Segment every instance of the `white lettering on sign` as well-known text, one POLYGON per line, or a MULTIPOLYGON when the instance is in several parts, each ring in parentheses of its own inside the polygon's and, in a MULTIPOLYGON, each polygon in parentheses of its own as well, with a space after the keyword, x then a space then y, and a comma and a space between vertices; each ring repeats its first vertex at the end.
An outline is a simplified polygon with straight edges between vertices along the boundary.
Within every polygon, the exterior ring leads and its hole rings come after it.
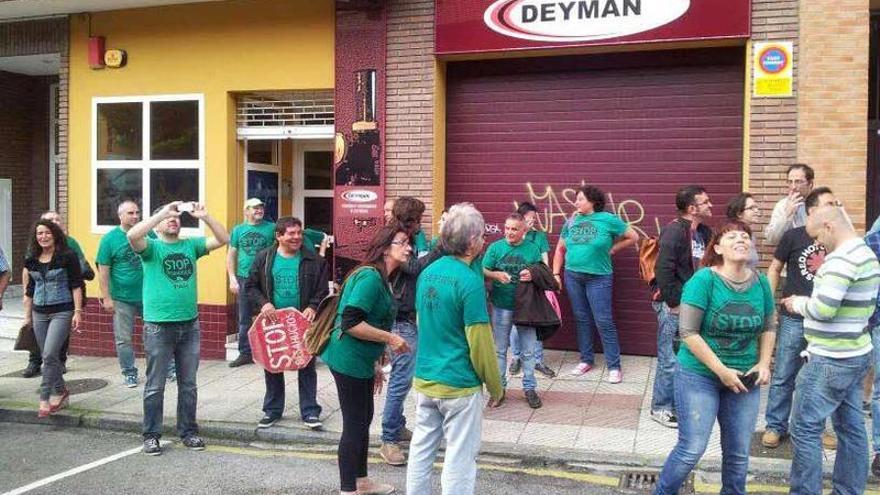
POLYGON ((553 42, 577 42, 610 39, 644 32, 671 23, 686 13, 690 6, 690 0, 579 0, 575 1, 523 0, 497 0, 484 12, 484 21, 489 28, 503 35, 527 40, 553 42))

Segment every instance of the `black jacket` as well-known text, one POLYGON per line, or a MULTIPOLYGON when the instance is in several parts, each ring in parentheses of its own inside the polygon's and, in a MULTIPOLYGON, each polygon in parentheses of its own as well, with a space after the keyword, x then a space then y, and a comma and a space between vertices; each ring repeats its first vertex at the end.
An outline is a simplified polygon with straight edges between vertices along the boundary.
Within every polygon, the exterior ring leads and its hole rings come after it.
MULTIPOLYGON (((690 221, 680 217, 662 229, 660 239, 660 248, 655 268, 656 281, 660 294, 659 300, 665 302, 668 306, 673 308, 679 306, 684 284, 691 278, 698 267, 694 265, 692 254, 692 230, 690 221)), ((712 234, 712 229, 701 223, 697 228, 707 245, 712 234)))
POLYGON ((513 323, 517 325, 535 327, 539 340, 544 340, 552 336, 561 324, 560 318, 547 298, 545 291, 556 291, 560 289, 549 267, 543 263, 538 263, 526 267, 531 272, 532 282, 518 282, 515 297, 515 307, 513 317, 513 323))
MULTIPOLYGON (((309 249, 300 249, 301 259, 298 275, 300 298, 300 310, 310 308, 317 310, 319 303, 328 294, 329 270, 325 261, 309 249)), ((246 280, 244 289, 251 304, 251 313, 256 315, 267 302, 272 302, 274 287, 272 275, 272 269, 277 252, 277 243, 257 254, 251 267, 248 279, 246 280)))
POLYGON ((413 255, 408 262, 400 266, 391 277, 390 282, 392 289, 392 293, 398 306, 396 320, 403 321, 415 322, 416 317, 415 312, 415 304, 416 282, 419 275, 426 267, 444 255, 439 248, 435 248, 426 255, 420 258, 413 255))

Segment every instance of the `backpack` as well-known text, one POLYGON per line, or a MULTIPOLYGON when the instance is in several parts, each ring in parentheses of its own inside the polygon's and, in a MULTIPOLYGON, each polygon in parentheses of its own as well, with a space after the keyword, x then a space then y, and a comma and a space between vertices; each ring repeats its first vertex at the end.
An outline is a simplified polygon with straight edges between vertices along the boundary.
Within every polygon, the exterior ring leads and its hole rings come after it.
POLYGON ((335 324, 338 310, 339 300, 347 282, 354 274, 367 267, 361 267, 354 270, 347 276, 338 292, 328 295, 320 302, 316 312, 316 316, 305 333, 303 339, 306 350, 313 356, 317 356, 321 354, 329 342, 330 335, 336 327, 335 324))
POLYGON ((660 242, 657 236, 640 239, 638 251, 639 267, 640 277, 644 282, 653 287, 655 280, 655 268, 657 260, 659 256, 660 242))

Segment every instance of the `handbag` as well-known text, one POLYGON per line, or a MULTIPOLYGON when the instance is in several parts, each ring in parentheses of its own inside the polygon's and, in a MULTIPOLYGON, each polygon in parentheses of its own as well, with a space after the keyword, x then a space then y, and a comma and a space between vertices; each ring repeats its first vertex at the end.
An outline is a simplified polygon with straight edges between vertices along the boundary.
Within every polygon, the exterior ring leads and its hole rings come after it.
POLYGON ((27 351, 31 353, 38 353, 40 352, 32 324, 25 323, 20 329, 14 345, 14 350, 21 351, 27 351))
POLYGON ((329 342, 330 335, 336 327, 335 323, 338 310, 338 304, 347 282, 353 275, 366 267, 363 266, 356 269, 349 274, 343 282, 342 286, 337 293, 326 296, 320 303, 316 312, 316 316, 314 320, 306 331, 303 338, 306 349, 311 355, 316 356, 320 355, 326 347, 329 342))

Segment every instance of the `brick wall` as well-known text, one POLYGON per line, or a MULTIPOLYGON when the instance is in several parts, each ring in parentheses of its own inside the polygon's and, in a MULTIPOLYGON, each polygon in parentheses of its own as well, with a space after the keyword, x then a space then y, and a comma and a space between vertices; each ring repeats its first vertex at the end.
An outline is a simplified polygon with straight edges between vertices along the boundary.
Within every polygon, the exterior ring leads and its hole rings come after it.
MULTIPOLYGON (((48 207, 48 103, 50 78, 27 76, 0 71, 0 106, 3 110, 0 114, 0 166, 0 178, 12 179, 12 253, 8 253, 17 273, 20 268, 29 239, 30 225, 43 209, 48 207)), ((19 276, 13 276, 14 283, 19 282, 19 276)))
POLYGON ((800 78, 798 159, 812 165, 817 171, 817 184, 829 186, 845 204, 857 228, 864 228, 866 189, 868 80, 869 9, 865 0, 802 0, 800 4, 801 62, 800 78))
MULTIPOLYGON (((786 168, 797 161, 799 70, 803 63, 800 58, 800 44, 798 40, 798 0, 752 0, 752 40, 757 42, 766 41, 794 41, 794 98, 751 98, 749 127, 749 181, 745 189, 755 195, 762 209, 762 229, 769 219, 773 206, 786 192, 786 168)), ((764 246, 762 233, 758 233, 759 247, 765 264, 769 262, 772 255, 772 246, 764 246)), ((748 75, 750 82, 747 89, 751 93, 751 74, 748 75)), ((716 214, 724 214, 719 208, 716 214)))
POLYGON ((66 53, 68 35, 67 18, 46 19, 6 23, 0 23, 0 57, 50 53, 66 53))
POLYGON ((430 0, 390 0, 388 7, 386 94, 386 193, 391 199, 408 194, 424 201, 428 207, 422 223, 430 233, 432 200, 434 56, 434 2, 430 0))

